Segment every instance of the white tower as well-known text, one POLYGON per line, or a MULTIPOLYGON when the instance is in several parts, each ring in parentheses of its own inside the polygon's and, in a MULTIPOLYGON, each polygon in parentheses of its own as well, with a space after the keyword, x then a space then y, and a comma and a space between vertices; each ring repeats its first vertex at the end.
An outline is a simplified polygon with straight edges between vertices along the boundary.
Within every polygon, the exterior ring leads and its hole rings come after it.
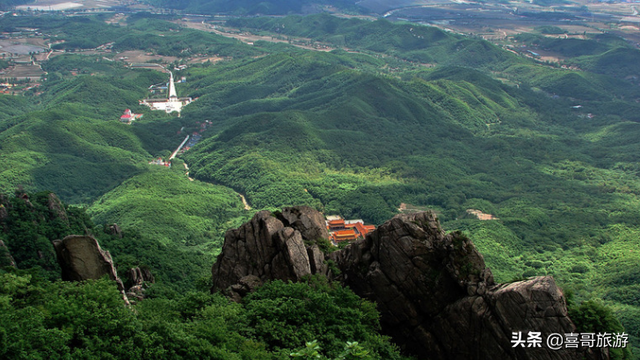
POLYGON ((174 80, 172 72, 170 72, 170 77, 169 90, 169 94, 168 99, 177 98, 177 94, 175 89, 174 80))

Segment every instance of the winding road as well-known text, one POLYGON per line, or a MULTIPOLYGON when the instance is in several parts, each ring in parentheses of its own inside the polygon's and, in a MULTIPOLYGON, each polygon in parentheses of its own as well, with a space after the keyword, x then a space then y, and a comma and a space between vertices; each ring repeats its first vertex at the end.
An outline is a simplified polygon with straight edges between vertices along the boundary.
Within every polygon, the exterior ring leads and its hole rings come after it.
MULTIPOLYGON (((245 210, 250 210, 252 209, 248 202, 247 201, 244 195, 240 194, 241 193, 236 192, 239 196, 240 197, 243 204, 245 210)), ((185 175, 187 176, 190 181, 195 181, 195 179, 189 176, 189 168, 186 162, 183 162, 184 167, 186 171, 185 175)))

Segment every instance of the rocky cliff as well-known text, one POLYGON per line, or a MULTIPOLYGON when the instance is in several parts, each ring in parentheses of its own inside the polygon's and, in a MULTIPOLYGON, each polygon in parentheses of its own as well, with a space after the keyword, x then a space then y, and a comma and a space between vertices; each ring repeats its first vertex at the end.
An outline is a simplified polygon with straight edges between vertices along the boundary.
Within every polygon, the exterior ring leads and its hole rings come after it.
POLYGON ((576 330, 568 315, 564 297, 551 277, 540 277, 508 284, 496 284, 481 255, 469 239, 458 233, 446 234, 440 227, 435 214, 428 212, 396 216, 363 239, 335 252, 325 254, 314 244, 317 238, 328 236, 322 215, 308 207, 285 208, 281 213, 258 212, 249 223, 227 233, 222 251, 213 267, 213 291, 220 290, 237 300, 264 281, 279 279, 296 281, 309 274, 323 274, 348 286, 357 294, 377 303, 384 331, 407 352, 425 359, 591 359, 608 358, 607 354, 583 349, 552 350, 544 345, 539 348, 513 348, 511 341, 513 332, 541 331, 544 336, 553 333, 570 333, 576 330))

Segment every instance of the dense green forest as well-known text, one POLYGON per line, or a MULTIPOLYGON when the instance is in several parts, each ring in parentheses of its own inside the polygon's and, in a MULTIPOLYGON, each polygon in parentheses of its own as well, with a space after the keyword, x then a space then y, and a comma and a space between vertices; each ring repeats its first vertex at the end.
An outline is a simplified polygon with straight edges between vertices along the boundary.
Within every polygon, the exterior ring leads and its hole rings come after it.
POLYGON ((278 54, 234 65, 212 67, 211 71, 192 69, 189 74, 200 79, 191 83, 201 100, 185 112, 185 117, 208 117, 224 123, 237 116, 240 124, 229 126, 184 156, 197 178, 222 183, 247 194, 249 201, 259 207, 299 203, 313 204, 328 213, 337 213, 379 223, 393 215, 401 202, 439 210, 446 227, 468 231, 501 281, 532 275, 553 274, 565 288, 574 290, 578 297, 600 296, 614 305, 628 329, 637 329, 633 273, 638 261, 632 250, 638 227, 636 209, 637 183, 637 122, 639 90, 634 84, 607 74, 571 71, 512 56, 486 43, 436 31, 380 22, 368 23, 319 15, 310 18, 238 19, 228 24, 259 32, 269 30, 331 42, 336 33, 344 36, 344 47, 360 49, 379 60, 389 56, 411 60, 423 58, 466 67, 444 67, 427 70, 409 66, 401 76, 380 70, 371 73, 359 58, 363 55, 303 53, 278 54), (485 50, 482 56, 473 57, 475 63, 456 62, 470 57, 457 55, 456 44, 462 41, 485 50), (466 209, 477 209, 496 215, 500 221, 481 222, 466 213, 466 209), (412 47, 416 33, 429 40, 412 47), (506 84, 492 78, 486 69, 506 80, 506 84))
POLYGON ((326 13, 306 17, 296 16, 281 18, 260 17, 256 18, 239 18, 226 21, 229 26, 256 31, 266 31, 273 34, 292 35, 299 36, 329 43, 337 46, 356 49, 395 56, 408 61, 420 63, 445 63, 449 65, 482 68, 502 69, 511 64, 523 62, 523 60, 506 51, 501 51, 489 42, 475 40, 464 36, 448 33, 435 27, 417 26, 410 24, 394 24, 386 20, 366 21, 354 18, 346 19, 331 16, 326 13))
POLYGON ((305 342, 318 341, 322 346, 322 353, 330 359, 404 359, 386 337, 378 334, 378 314, 374 305, 359 298, 350 290, 311 279, 309 283, 287 284, 277 281, 264 286, 240 304, 231 303, 219 294, 212 295, 200 292, 146 299, 132 310, 125 307, 114 284, 108 280, 88 281, 81 284, 45 281, 29 271, 0 271, 0 357, 14 359, 46 358, 51 359, 75 358, 148 359, 289 359, 292 352, 304 350, 305 342))
POLYGON ((114 50, 119 51, 144 49, 161 55, 183 57, 187 57, 197 54, 203 54, 239 57, 260 55, 261 51, 251 46, 243 45, 240 41, 194 30, 184 28, 177 24, 170 22, 174 17, 142 13, 133 15, 128 19, 129 23, 126 27, 115 24, 105 24, 106 14, 93 17, 67 17, 63 16, 25 17, 0 17, 0 31, 7 32, 15 31, 21 27, 36 27, 48 36, 54 37, 57 41, 51 49, 73 51, 92 49, 111 42, 114 50))
MULTIPOLYGON (((14 196, 1 195, 0 200, 0 226, 3 230, 0 236, 19 269, 34 269, 30 272, 43 279, 53 280, 60 279, 60 268, 51 242, 69 235, 80 234, 89 234, 97 238, 102 246, 113 252, 113 258, 117 265, 120 275, 126 282, 128 277, 127 270, 136 267, 144 267, 150 269, 159 282, 153 291, 159 294, 174 294, 196 289, 199 284, 207 283, 206 277, 210 277, 210 267, 213 257, 205 251, 176 242, 162 243, 147 234, 132 227, 125 230, 121 236, 112 235, 106 223, 96 226, 82 208, 63 204, 53 193, 47 192, 29 194, 18 191, 14 196)), ((4 267, 10 265, 2 257, 0 266, 4 267)))
MULTIPOLYGON (((3 238, 22 271, 6 271, 1 300, 3 325, 28 314, 40 344, 51 343, 48 353, 75 354, 79 343, 91 344, 90 350, 100 354, 121 333, 131 334, 118 352, 164 341, 165 336, 193 346, 194 353, 213 358, 228 345, 232 360, 252 351, 266 359, 280 358, 316 339, 329 358, 338 357, 348 341, 357 341, 370 352, 396 354, 387 342, 376 334, 376 323, 364 304, 361 337, 343 335, 325 339, 326 328, 309 329, 308 336, 292 339, 290 334, 271 334, 269 324, 259 324, 250 304, 228 305, 220 298, 186 293, 206 286, 213 257, 219 250, 224 229, 236 227, 257 210, 307 204, 325 212, 379 224, 398 213, 402 203, 413 209, 434 208, 447 230, 464 230, 478 247, 500 282, 538 275, 553 275, 565 290, 573 293, 576 308, 587 299, 601 298, 620 319, 636 348, 640 345, 640 316, 637 239, 640 232, 639 194, 640 89, 633 78, 638 51, 609 36, 579 41, 524 35, 518 41, 560 51, 584 71, 566 69, 517 56, 487 42, 416 25, 337 18, 326 15, 233 19, 227 25, 274 36, 299 36, 345 48, 326 53, 257 41, 251 46, 210 33, 182 28, 165 16, 138 14, 129 16, 126 26, 108 25, 103 17, 0 17, 2 31, 29 24, 66 41, 57 47, 69 51, 42 64, 49 79, 41 84, 41 95, 0 96, 0 189, 5 193, 53 190, 64 202, 86 207, 89 218, 77 207, 68 207, 81 220, 54 230, 37 225, 23 255, 20 241, 3 238), (49 280, 59 277, 51 250, 36 258, 32 252, 64 234, 91 231, 112 254, 120 272, 137 265, 151 268, 158 281, 135 315, 122 312, 105 281, 75 287, 49 280), (150 85, 165 82, 167 75, 157 71, 130 68, 119 62, 103 59, 124 50, 142 50, 155 55, 176 56, 184 65, 193 54, 220 55, 225 61, 190 65, 176 74, 188 78, 177 91, 199 99, 186 107, 179 118, 138 106, 150 85), (57 306, 56 293, 108 302, 106 318, 126 317, 109 329, 79 330, 80 322, 67 326, 45 306, 57 306), (147 164, 153 157, 167 157, 186 135, 199 130, 204 119, 213 122, 200 141, 169 169, 147 164), (117 121, 126 107, 145 116, 130 126, 117 121), (126 235, 121 239, 104 232, 104 224, 120 223, 126 235), (230 346, 210 324, 217 324, 239 340, 230 346), (113 41, 112 49, 100 55, 78 53, 113 41), (498 220, 482 221, 467 213, 472 208, 496 216, 498 220), (253 210, 243 210, 238 193, 245 195, 253 210), (162 311, 175 315, 166 323, 159 320, 162 311), (610 65, 609 59, 620 59, 626 66, 610 65), (187 178, 183 160, 190 168, 191 181, 187 178), (55 342, 42 341, 48 336, 59 336, 55 342), (101 344, 96 334, 110 338, 101 344)), ((255 308, 266 307, 275 296, 329 286, 278 284, 255 298, 255 308)), ((0 354, 18 354, 28 342, 12 345, 20 333, 0 332, 0 354)), ((139 357, 188 357, 188 346, 165 341, 159 353, 139 357)), ((46 195, 33 195, 31 203, 46 213, 46 195)), ((20 198, 5 197, 17 208, 26 206, 20 198)), ((37 218, 19 220, 26 227, 37 218)), ((585 304, 600 310, 600 302, 585 304)))

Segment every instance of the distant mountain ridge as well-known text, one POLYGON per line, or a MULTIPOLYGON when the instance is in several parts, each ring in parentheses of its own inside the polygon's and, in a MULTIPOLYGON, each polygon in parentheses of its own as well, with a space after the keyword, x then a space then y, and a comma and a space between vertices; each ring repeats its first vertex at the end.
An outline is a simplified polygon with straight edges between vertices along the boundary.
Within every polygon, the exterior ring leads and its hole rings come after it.
POLYGON ((162 6, 192 12, 205 14, 224 13, 239 15, 257 15, 255 14, 270 15, 303 14, 315 13, 322 11, 322 7, 329 6, 344 10, 359 11, 364 11, 364 8, 358 7, 355 1, 349 0, 273 0, 269 1, 251 0, 214 0, 210 1, 194 0, 179 0, 175 1, 161 0, 155 0, 162 6))

